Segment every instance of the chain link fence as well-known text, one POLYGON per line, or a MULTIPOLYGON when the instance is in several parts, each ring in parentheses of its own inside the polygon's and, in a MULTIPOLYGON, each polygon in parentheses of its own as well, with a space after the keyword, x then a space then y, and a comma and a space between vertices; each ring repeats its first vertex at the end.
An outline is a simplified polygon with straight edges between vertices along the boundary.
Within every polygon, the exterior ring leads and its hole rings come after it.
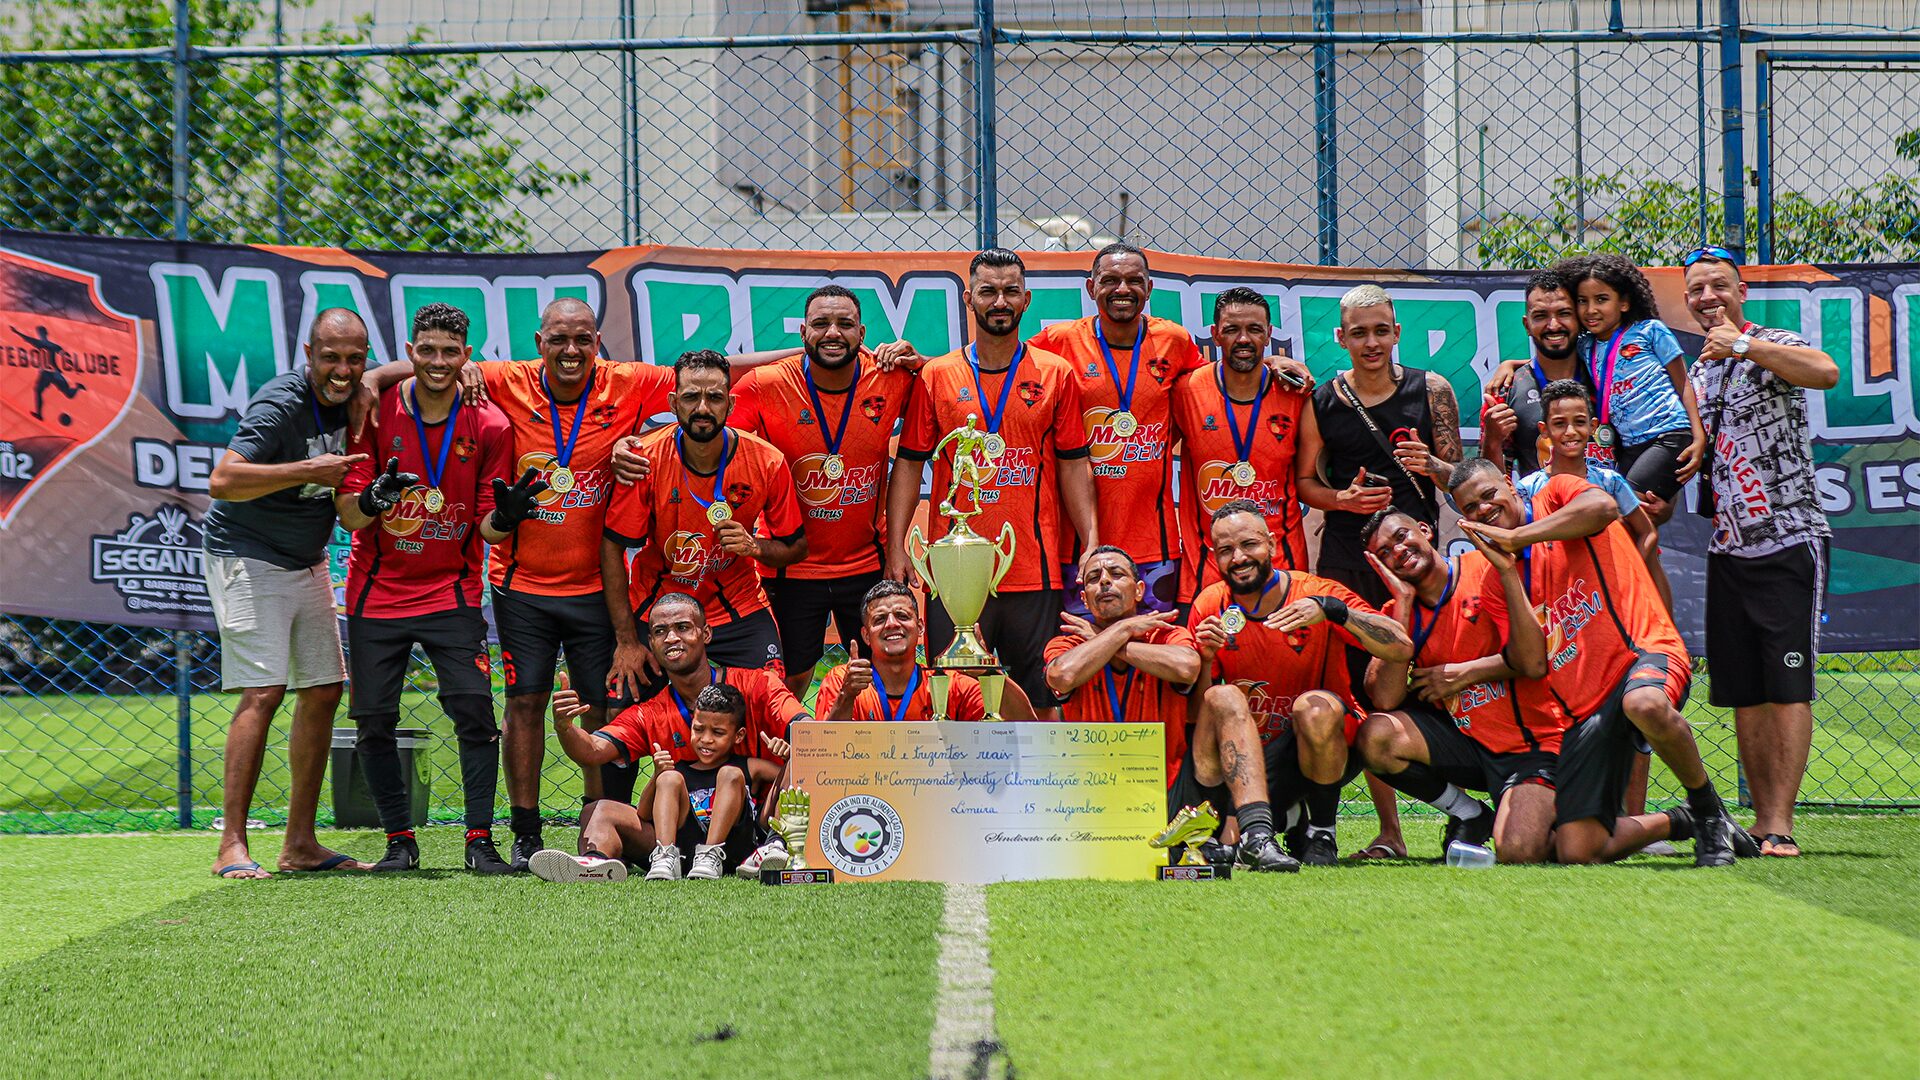
MULTIPOLYGON (((1090 249, 1112 239, 1203 255, 1360 266, 1528 267, 1577 248, 1608 248, 1654 263, 1700 241, 1756 242, 1762 260, 1912 259, 1920 212, 1906 217, 1919 119, 1920 13, 1912 3, 1505 3, 1494 0, 791 0, 662 0, 44 0, 0 1, 0 227, 249 243, 518 252, 641 243, 822 250, 1090 249), (1870 62, 1804 56, 1865 48, 1888 54, 1870 62)), ((218 640, 208 635, 0 616, 0 831, 87 831, 206 823, 218 810, 228 698, 218 693, 218 640)), ((1807 802, 1851 806, 1916 805, 1915 654, 1826 656, 1807 802)), ((1731 716, 1706 708, 1703 684, 1690 710, 1723 788, 1736 787, 1731 716)), ((457 818, 458 767, 450 738, 428 747, 435 817, 457 818)), ((284 728, 277 728, 254 813, 270 823, 286 802, 284 728)), ((425 666, 416 665, 407 722, 447 735, 425 666)), ((573 769, 550 746, 546 810, 572 813, 573 769)))

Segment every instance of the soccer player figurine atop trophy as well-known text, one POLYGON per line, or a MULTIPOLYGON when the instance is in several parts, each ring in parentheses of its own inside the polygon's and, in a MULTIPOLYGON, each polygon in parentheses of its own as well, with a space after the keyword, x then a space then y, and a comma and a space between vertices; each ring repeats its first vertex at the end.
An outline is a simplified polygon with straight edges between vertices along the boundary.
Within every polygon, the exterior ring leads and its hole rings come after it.
POLYGON ((979 680, 988 721, 999 720, 1006 671, 983 641, 978 623, 984 606, 1012 564, 1015 539, 1011 524, 1004 524, 997 543, 971 531, 968 520, 979 513, 977 486, 993 475, 1007 447, 1001 436, 977 429, 975 415, 969 414, 965 425, 949 432, 932 450, 936 457, 951 443, 953 448, 952 483, 938 510, 952 522, 947 535, 929 545, 917 524, 908 535, 907 552, 932 597, 941 601, 956 629, 951 645, 931 661, 929 686, 935 720, 946 720, 952 671, 964 671, 979 680), (972 510, 960 509, 961 489, 966 489, 972 510))

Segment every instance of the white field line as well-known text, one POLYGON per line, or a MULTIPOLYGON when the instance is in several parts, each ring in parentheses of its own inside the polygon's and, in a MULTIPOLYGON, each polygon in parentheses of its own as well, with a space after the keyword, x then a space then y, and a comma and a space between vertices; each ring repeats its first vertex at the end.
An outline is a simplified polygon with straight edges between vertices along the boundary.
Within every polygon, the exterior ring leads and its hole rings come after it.
POLYGON ((1004 1064, 995 1035, 992 978, 988 947, 989 924, 983 885, 948 883, 937 965, 938 984, 930 1046, 929 1075, 935 1080, 966 1080, 997 1075, 996 1061, 1004 1064))

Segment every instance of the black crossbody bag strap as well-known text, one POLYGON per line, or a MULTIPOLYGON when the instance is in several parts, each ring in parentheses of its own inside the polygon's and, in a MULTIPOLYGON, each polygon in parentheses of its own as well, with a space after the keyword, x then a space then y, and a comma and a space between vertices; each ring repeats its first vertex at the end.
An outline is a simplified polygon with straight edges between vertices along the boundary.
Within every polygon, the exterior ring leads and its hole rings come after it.
POLYGON ((1360 401, 1343 376, 1335 376, 1335 393, 1358 413, 1377 445, 1412 484, 1416 493, 1420 497, 1423 509, 1429 520, 1437 525, 1438 521, 1437 509, 1421 485, 1419 478, 1404 466, 1394 454, 1394 448, 1367 409, 1360 401))

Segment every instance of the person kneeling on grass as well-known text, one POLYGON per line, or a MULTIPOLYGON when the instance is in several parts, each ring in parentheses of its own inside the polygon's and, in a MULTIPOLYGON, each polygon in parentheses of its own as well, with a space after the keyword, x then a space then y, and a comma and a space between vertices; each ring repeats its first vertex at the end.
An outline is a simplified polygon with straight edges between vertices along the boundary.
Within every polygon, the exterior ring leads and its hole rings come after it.
MULTIPOLYGON (((739 689, 723 682, 704 687, 695 699, 689 720, 691 758, 675 762, 673 753, 656 742, 650 746, 655 772, 634 805, 604 799, 583 829, 581 856, 550 849, 537 852, 530 861, 530 871, 548 881, 617 881, 626 878, 624 852, 651 850, 646 880, 717 879, 753 855, 760 839, 756 812, 748 785, 749 761, 737 748, 747 717, 747 700, 739 689)), ((589 767, 613 760, 623 752, 613 738, 600 732, 588 734, 573 724, 571 713, 586 709, 555 695, 555 729, 569 758, 589 767)))

